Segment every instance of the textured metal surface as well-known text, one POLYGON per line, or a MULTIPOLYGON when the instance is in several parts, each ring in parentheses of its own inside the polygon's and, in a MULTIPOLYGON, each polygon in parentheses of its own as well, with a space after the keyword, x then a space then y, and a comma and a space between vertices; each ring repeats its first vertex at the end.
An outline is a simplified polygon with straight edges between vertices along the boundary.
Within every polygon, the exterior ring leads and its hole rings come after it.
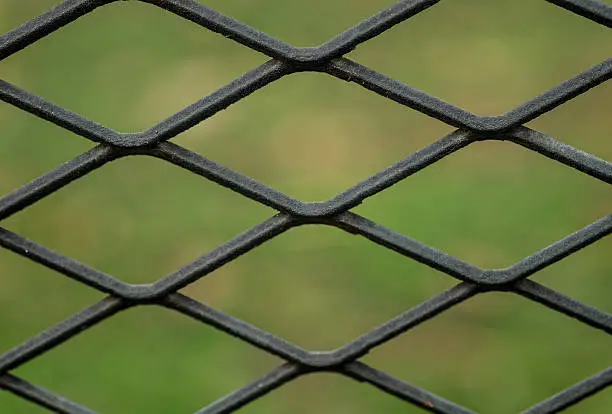
MULTIPOLYGON (((202 414, 231 412, 302 375, 319 371, 334 372, 368 384, 430 412, 450 414, 473 412, 454 403, 366 365, 358 360, 371 350, 477 294, 500 291, 521 295, 612 335, 612 316, 528 279, 533 274, 612 233, 611 214, 503 270, 481 269, 384 227, 350 211, 363 200, 472 143, 484 140, 507 140, 515 143, 612 185, 612 164, 522 125, 612 77, 612 59, 608 59, 501 116, 482 118, 342 57, 353 48, 436 3, 440 0, 403 0, 316 48, 297 48, 214 11, 193 0, 143 0, 271 57, 267 62, 142 133, 122 134, 89 120, 8 83, 0 80, 0 99, 99 144, 94 148, 0 199, 0 221, 109 162, 124 156, 150 156, 160 158, 277 210, 277 214, 153 284, 131 285, 0 227, 0 245, 5 248, 109 295, 103 300, 12 349, 0 356, 0 387, 53 412, 81 414, 93 411, 12 375, 11 371, 81 332, 127 308, 139 305, 161 306, 172 309, 284 359, 285 363, 265 376, 198 411, 202 414), (288 74, 300 71, 319 71, 356 84, 459 129, 327 201, 314 203, 302 202, 181 147, 167 141, 246 96, 288 74), (290 228, 306 224, 336 226, 438 270, 461 281, 458 285, 416 306, 361 337, 331 352, 311 352, 176 292, 290 228)), ((72 21, 115 0, 66 0, 55 8, 0 37, 0 60, 8 57, 72 21)), ((611 367, 524 411, 530 414, 555 413, 572 406, 612 384, 611 367)), ((612 7, 595 0, 547 0, 603 26, 612 27, 612 7)))

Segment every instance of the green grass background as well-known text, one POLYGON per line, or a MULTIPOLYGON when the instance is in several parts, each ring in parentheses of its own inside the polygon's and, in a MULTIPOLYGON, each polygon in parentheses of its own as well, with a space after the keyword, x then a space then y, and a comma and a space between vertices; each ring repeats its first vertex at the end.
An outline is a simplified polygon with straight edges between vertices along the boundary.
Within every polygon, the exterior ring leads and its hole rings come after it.
MULTIPOLYGON (((133 2, 118 2, 88 15, 0 63, 1 78, 119 131, 141 131, 265 61, 266 57, 149 5, 133 2)), ((448 133, 452 128, 349 83, 320 74, 298 73, 278 81, 174 139, 179 144, 303 200, 324 200, 448 133)), ((612 36, 605 28, 540 0, 456 0, 446 1, 354 50, 348 57, 482 116, 501 114, 610 56, 612 36)), ((369 200, 354 211, 481 267, 502 268, 611 212, 612 194, 610 186, 511 143, 476 143, 369 200)), ((270 216, 275 212, 160 160, 139 157, 115 161, 3 222, 3 226, 131 283, 152 282, 270 216)), ((332 228, 304 227, 293 229, 184 289, 185 293, 310 349, 333 349, 457 282, 448 277, 357 237, 332 228)), ((512 294, 490 293, 466 302, 368 354, 364 361, 482 413, 515 413, 612 364, 610 336, 512 294)), ((190 413, 261 376, 282 361, 180 315, 153 306, 127 310, 16 370, 16 374, 103 413, 190 413)), ((1 353, 100 299, 102 294, 4 250, 0 251, 0 349, 1 353)), ((278 0, 201 0, 205 4, 297 46, 317 45, 391 3, 384 0, 286 2, 278 0)), ((5 194, 93 146, 90 142, 6 104, 0 106, 0 193, 5 194)), ((296 380, 240 411, 246 413, 415 413, 420 411, 369 387, 332 374, 320 374, 296 380)), ((612 160, 611 85, 605 84, 528 124, 532 127, 607 160, 612 160)), ((535 279, 600 309, 612 312, 612 241, 609 237, 538 274, 535 279)), ((0 0, 0 32, 5 32, 54 5, 52 0, 0 0)), ((612 413, 612 391, 608 390, 566 412, 576 414, 612 413)), ((0 413, 22 414, 45 412, 6 393, 0 393, 0 413)))

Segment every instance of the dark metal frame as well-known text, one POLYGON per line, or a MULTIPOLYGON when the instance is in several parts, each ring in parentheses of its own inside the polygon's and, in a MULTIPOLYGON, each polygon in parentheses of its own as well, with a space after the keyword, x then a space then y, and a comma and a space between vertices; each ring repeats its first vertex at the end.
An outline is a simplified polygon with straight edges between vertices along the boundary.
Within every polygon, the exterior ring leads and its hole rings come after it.
MULTIPOLYGON (((166 160, 278 211, 274 216, 152 284, 128 284, 0 227, 1 246, 109 295, 105 299, 0 355, 0 387, 57 413, 93 413, 92 410, 14 376, 11 371, 83 331, 125 309, 139 305, 157 305, 169 308, 216 328, 287 361, 272 372, 204 408, 196 413, 229 413, 304 374, 322 371, 333 372, 367 383, 432 413, 464 414, 472 411, 375 369, 358 360, 369 351, 475 295, 491 291, 504 291, 521 295, 612 335, 612 315, 577 301, 527 278, 536 272, 612 233, 612 213, 505 269, 481 269, 386 228, 349 210, 368 198, 471 143, 484 140, 508 140, 612 185, 612 164, 522 125, 612 78, 612 59, 608 59, 501 116, 480 117, 408 86, 343 57, 351 49, 439 2, 439 0, 403 0, 317 47, 298 49, 191 0, 143 0, 271 57, 269 61, 144 132, 133 134, 119 133, 0 80, 0 99, 93 141, 99 145, 0 199, 0 221, 111 161, 131 155, 146 155, 166 160), (459 129, 327 201, 314 203, 301 202, 168 141, 242 98, 290 73, 315 70, 356 84, 459 129), (334 351, 311 352, 176 292, 290 228, 306 224, 330 225, 354 233, 458 279, 460 283, 334 351)), ((86 14, 116 0, 69 0, 0 37, 0 61, 86 14)), ((612 366, 524 411, 530 414, 557 413, 612 385, 612 366)), ((595 0, 547 0, 602 25, 612 28, 612 7, 595 0)))

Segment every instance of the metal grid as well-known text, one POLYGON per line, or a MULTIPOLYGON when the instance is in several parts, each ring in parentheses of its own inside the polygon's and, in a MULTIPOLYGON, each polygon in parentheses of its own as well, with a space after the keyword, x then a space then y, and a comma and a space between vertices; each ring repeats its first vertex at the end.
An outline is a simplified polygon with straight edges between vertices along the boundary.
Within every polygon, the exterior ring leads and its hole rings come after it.
MULTIPOLYGON (((367 352, 471 297, 494 290, 518 294, 612 335, 612 315, 584 304, 529 279, 531 275, 612 233, 612 214, 605 217, 505 269, 481 269, 386 228, 350 211, 359 203, 469 144, 484 140, 508 140, 612 185, 612 164, 522 125, 612 78, 612 59, 606 60, 502 116, 480 117, 408 86, 343 57, 355 47, 436 4, 440 0, 405 0, 393 5, 318 47, 296 48, 208 8, 193 0, 143 0, 271 57, 269 61, 144 132, 133 134, 118 133, 1 80, 0 99, 99 144, 94 148, 38 178, 0 199, 0 220, 6 218, 114 159, 134 155, 160 158, 279 211, 277 214, 153 284, 128 284, 0 227, 0 246, 107 294, 106 298, 0 356, 0 387, 43 407, 59 413, 90 413, 94 411, 12 375, 11 371, 118 312, 141 304, 167 307, 216 328, 287 361, 263 377, 197 411, 201 414, 232 412, 299 376, 320 371, 333 372, 364 382, 430 412, 452 414, 473 412, 358 361, 367 352), (301 202, 168 141, 237 101, 284 76, 301 71, 317 71, 358 84, 374 92, 457 128, 457 130, 327 201, 313 203, 301 202), (290 228, 306 224, 331 225, 363 237, 458 279, 461 283, 409 310, 359 338, 335 350, 326 352, 311 352, 176 292, 290 228)), ((0 37, 0 59, 4 59, 85 14, 117 0, 69 0, 0 37)), ((556 413, 612 385, 612 366, 524 411, 530 414, 556 413)), ((612 7, 596 0, 547 0, 563 8, 605 26, 612 27, 612 7)))

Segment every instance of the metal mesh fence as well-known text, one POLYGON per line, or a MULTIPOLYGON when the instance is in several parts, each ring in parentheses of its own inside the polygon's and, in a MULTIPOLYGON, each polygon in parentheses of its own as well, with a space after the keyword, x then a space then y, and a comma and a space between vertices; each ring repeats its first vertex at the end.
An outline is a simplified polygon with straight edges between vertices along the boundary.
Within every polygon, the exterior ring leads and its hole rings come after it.
MULTIPOLYGON (((296 48, 208 8, 194 0, 143 0, 268 56, 272 59, 144 132, 123 134, 91 121, 6 82, 0 81, 0 99, 99 144, 94 148, 38 178, 0 199, 0 221, 111 161, 126 156, 153 156, 188 170, 276 210, 277 214, 153 284, 128 284, 0 227, 0 246, 107 294, 106 298, 10 350, 0 356, 0 387, 51 411, 62 413, 90 413, 94 411, 13 375, 11 371, 122 310, 139 305, 153 305, 173 309, 285 360, 284 364, 258 379, 196 412, 201 413, 229 413, 303 375, 315 372, 334 372, 368 384, 430 412, 450 414, 473 412, 365 364, 359 360, 369 351, 475 295, 497 290, 520 295, 612 335, 612 316, 528 279, 531 275, 612 233, 612 214, 605 217, 505 269, 483 270, 386 228, 350 211, 364 200, 476 141, 489 140, 511 141, 612 185, 612 164, 522 125, 612 78, 612 59, 608 59, 501 116, 481 117, 437 99, 343 57, 350 50, 439 2, 439 0, 402 0, 318 47, 296 48), (289 74, 301 71, 315 71, 356 83, 387 98, 449 124, 457 130, 325 202, 302 202, 168 141, 257 90, 289 74), (361 236, 459 280, 460 284, 424 302, 336 350, 325 352, 311 352, 183 295, 177 291, 289 229, 304 224, 334 226, 361 236)), ((0 60, 8 57, 76 19, 116 0, 69 0, 0 37, 0 60)), ((608 368, 524 411, 530 414, 557 413, 612 385, 612 368, 608 368)), ((612 27, 612 7, 596 0, 547 0, 556 5, 605 26, 612 27)))

